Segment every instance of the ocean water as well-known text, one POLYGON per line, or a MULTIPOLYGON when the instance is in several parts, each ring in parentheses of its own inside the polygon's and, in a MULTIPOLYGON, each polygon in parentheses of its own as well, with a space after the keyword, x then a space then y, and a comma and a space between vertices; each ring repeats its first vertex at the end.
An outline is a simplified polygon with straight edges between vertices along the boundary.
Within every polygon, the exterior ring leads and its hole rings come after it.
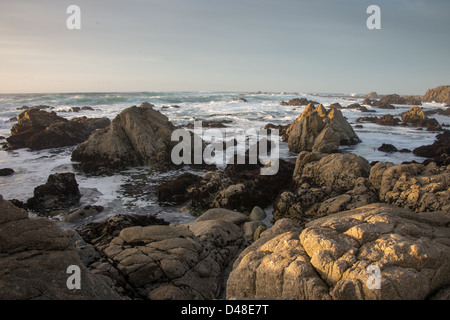
MULTIPOLYGON (((262 129, 268 123, 288 125, 303 111, 304 107, 281 106, 280 102, 299 97, 303 97, 320 102, 326 107, 338 101, 344 107, 353 103, 362 101, 364 97, 341 94, 260 93, 222 92, 137 92, 131 93, 10 94, 0 95, 0 136, 8 137, 15 118, 23 111, 17 109, 23 106, 49 105, 60 116, 70 119, 81 116, 92 117, 107 117, 112 119, 123 110, 146 101, 154 104, 156 109, 167 116, 173 124, 183 126, 196 120, 231 120, 229 127, 235 129, 262 129), (91 106, 93 111, 68 112, 70 107, 91 106), (248 102, 232 101, 239 98, 245 98, 248 102), (172 105, 180 106, 166 108, 172 105)), ((171 206, 163 206, 159 204, 155 193, 156 187, 162 182, 175 177, 186 171, 202 174, 206 171, 183 169, 161 173, 145 167, 130 168, 113 176, 105 177, 92 177, 75 170, 70 159, 72 150, 76 147, 67 147, 38 151, 30 151, 26 149, 7 151, 0 149, 0 168, 11 168, 15 170, 15 175, 0 178, 0 193, 6 199, 16 199, 25 201, 32 196, 35 187, 44 183, 50 174, 61 172, 74 172, 82 194, 81 205, 101 205, 106 209, 96 218, 87 218, 77 224, 101 220, 118 213, 135 214, 154 214, 172 223, 183 223, 193 221, 196 215, 187 205, 171 206)), ((397 163, 414 160, 419 161, 425 160, 410 153, 386 153, 376 150, 383 143, 391 143, 399 149, 406 148, 411 150, 419 146, 433 143, 436 133, 411 127, 401 127, 382 126, 362 122, 363 127, 354 129, 362 141, 359 145, 341 147, 342 152, 350 152, 364 157, 369 161, 379 161, 397 163)), ((369 106, 376 113, 363 113, 357 110, 341 110, 351 124, 355 126, 357 117, 390 114, 397 116, 410 109, 409 105, 398 106, 392 111, 369 106)), ((295 160, 296 154, 290 153, 286 143, 280 141, 280 158, 295 160)), ((442 124, 450 124, 450 117, 433 115, 442 124)), ((440 103, 423 103, 423 109, 443 107, 440 103)), ((272 208, 268 207, 266 211, 270 218, 272 208)))

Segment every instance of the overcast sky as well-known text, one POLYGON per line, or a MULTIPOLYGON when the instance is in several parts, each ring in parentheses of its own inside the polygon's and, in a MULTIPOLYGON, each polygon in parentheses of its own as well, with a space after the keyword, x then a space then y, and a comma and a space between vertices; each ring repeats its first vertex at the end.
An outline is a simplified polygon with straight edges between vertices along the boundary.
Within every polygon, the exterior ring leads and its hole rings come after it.
POLYGON ((0 0, 0 93, 34 92, 176 91, 277 91, 363 93, 374 91, 381 93, 424 94, 427 89, 443 84, 450 84, 450 0, 393 0, 385 1, 369 0, 178 0, 68 0, 0 0), (69 30, 66 26, 67 6, 77 4, 81 10, 81 30, 69 30), (381 30, 370 30, 365 26, 369 15, 365 12, 369 5, 378 5, 381 9, 381 30))

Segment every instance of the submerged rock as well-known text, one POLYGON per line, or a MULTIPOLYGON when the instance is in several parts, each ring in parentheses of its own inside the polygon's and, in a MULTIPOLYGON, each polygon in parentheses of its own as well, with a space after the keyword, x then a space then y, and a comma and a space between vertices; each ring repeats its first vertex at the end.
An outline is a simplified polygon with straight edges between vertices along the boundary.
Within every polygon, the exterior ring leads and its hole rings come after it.
POLYGON ((289 126, 283 139, 288 141, 289 150, 296 152, 307 151, 314 151, 326 153, 330 153, 339 152, 339 145, 352 145, 360 142, 360 140, 349 123, 348 123, 339 110, 332 108, 328 111, 321 105, 315 107, 310 103, 298 118, 289 126))
POLYGON ((8 176, 13 175, 15 171, 13 169, 9 168, 4 168, 0 169, 0 176, 8 176))
POLYGON ((278 228, 279 223, 287 225, 287 219, 280 220, 270 229, 261 234, 261 238, 241 253, 235 264, 227 282, 227 299, 295 299, 302 300, 343 299, 358 300, 425 299, 437 297, 440 289, 447 289, 450 281, 450 243, 449 214, 444 212, 425 213, 416 213, 384 204, 376 203, 352 210, 336 214, 312 221, 303 228, 293 225, 286 230, 276 230, 265 236, 271 229, 278 228), (379 270, 379 287, 374 287, 374 270, 379 270))

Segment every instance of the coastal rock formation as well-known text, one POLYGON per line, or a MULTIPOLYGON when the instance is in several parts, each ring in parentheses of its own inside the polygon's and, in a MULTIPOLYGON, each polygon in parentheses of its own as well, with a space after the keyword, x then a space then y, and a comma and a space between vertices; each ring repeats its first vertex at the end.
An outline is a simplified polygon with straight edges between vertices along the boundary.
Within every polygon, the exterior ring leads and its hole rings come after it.
POLYGON ((450 104, 450 88, 449 84, 444 86, 440 86, 432 89, 427 90, 427 91, 422 100, 425 102, 436 102, 450 104))
POLYGON ((415 155, 427 158, 434 162, 439 166, 443 166, 450 165, 450 131, 447 130, 440 134, 436 136, 436 141, 432 145, 424 146, 419 147, 414 149, 413 152, 415 155))
POLYGON ((402 149, 398 150, 394 145, 390 144, 385 144, 383 143, 377 150, 379 151, 391 153, 394 152, 398 152, 407 153, 411 152, 410 150, 406 149, 402 149))
POLYGON ((379 162, 371 168, 369 179, 372 187, 379 197, 380 201, 417 212, 445 211, 450 212, 450 168, 445 166, 439 167, 434 163, 426 165, 415 163, 408 164, 394 165, 390 163, 385 163, 379 162))
POLYGON ((378 201, 376 194, 371 190, 368 180, 371 165, 364 158, 351 154, 323 154, 315 152, 302 152, 298 155, 293 176, 293 188, 280 194, 275 201, 273 215, 275 220, 289 217, 301 226, 308 222, 322 216, 358 207, 378 201))
POLYGON ((123 299, 113 288, 113 283, 109 278, 91 273, 82 263, 67 234, 48 219, 37 217, 29 217, 27 212, 14 206, 11 202, 4 200, 0 195, 0 301, 5 299, 12 300, 44 299, 65 300, 70 299, 85 300, 123 299), (81 276, 80 289, 70 290, 67 286, 68 278, 72 275, 66 271, 70 265, 79 267, 81 276))
POLYGON ((27 201, 26 206, 29 209, 43 215, 55 215, 63 212, 69 209, 78 203, 81 197, 77 182, 73 173, 57 173, 49 176, 47 182, 43 185, 38 186, 34 190, 34 196, 27 201))
POLYGON ((298 118, 289 126, 283 139, 288 141, 288 146, 293 152, 310 151, 314 151, 326 153, 333 153, 339 151, 339 145, 352 145, 360 142, 360 140, 349 123, 345 119, 340 111, 335 108, 331 108, 328 112, 321 104, 315 107, 310 103, 298 118))
POLYGON ((278 229, 265 236, 270 230, 261 233, 261 238, 244 250, 236 261, 227 281, 227 299, 286 299, 313 300, 328 299, 343 300, 348 299, 355 300, 428 299, 439 298, 439 289, 448 290, 450 279, 450 215, 444 212, 425 213, 415 213, 385 204, 377 203, 318 219, 307 224, 305 229, 294 225, 283 219, 278 221, 271 229, 278 229), (375 276, 379 270, 379 279, 375 276))
POLYGON ((101 252, 111 241, 113 239, 118 236, 121 231, 126 228, 137 226, 143 227, 153 225, 168 225, 169 223, 152 215, 119 214, 100 222, 91 222, 83 226, 78 232, 83 239, 88 243, 94 245, 101 252))
POLYGON ((72 154, 72 161, 81 162, 78 167, 85 172, 98 174, 105 173, 126 168, 128 166, 148 166, 160 169, 165 169, 170 163, 170 157, 171 149, 174 144, 171 140, 171 134, 175 128, 165 115, 153 109, 151 104, 145 102, 139 107, 133 106, 122 111, 112 122, 109 127, 97 131, 92 134, 86 142, 79 144, 72 154))
MULTIPOLYGON (((184 225, 151 226, 143 227, 137 226, 124 229, 109 244, 102 252, 125 277, 137 294, 141 297, 154 300, 207 299, 214 299, 220 297, 224 285, 222 277, 225 269, 234 259, 246 243, 241 229, 236 223, 244 219, 221 219, 220 216, 228 217, 228 212, 210 215, 207 211, 204 216, 192 223, 184 225)), ((245 216, 239 213, 234 214, 239 215, 245 216)))
POLYGON ((70 120, 60 117, 54 112, 49 112, 43 111, 37 108, 31 108, 21 113, 18 118, 18 122, 11 128, 11 136, 7 138, 9 149, 28 148, 36 150, 61 147, 75 145, 86 140, 93 131, 108 126, 111 121, 107 118, 94 118, 90 119, 85 117, 77 118, 70 120))
POLYGON ((208 208, 223 208, 241 211, 239 212, 252 211, 253 207, 258 206, 263 208, 271 203, 277 196, 281 190, 288 188, 291 182, 294 164, 280 159, 278 172, 274 175, 261 175, 261 167, 258 165, 238 165, 240 164, 229 165, 224 169, 207 172, 202 178, 200 182, 190 186, 187 190, 193 206, 208 208))
POLYGON ((435 128, 439 126, 439 124, 437 120, 433 118, 428 118, 428 117, 424 112, 422 108, 417 106, 413 106, 408 112, 402 114, 402 121, 405 123, 411 124, 415 126, 422 127, 435 128))

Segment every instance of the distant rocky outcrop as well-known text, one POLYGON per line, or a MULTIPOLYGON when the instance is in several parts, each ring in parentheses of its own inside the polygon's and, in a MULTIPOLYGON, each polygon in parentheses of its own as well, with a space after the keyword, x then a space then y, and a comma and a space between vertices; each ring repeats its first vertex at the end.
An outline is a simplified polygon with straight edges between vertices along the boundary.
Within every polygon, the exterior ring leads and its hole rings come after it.
POLYGON ((34 150, 38 150, 75 145, 86 140, 93 131, 108 126, 111 121, 107 118, 89 118, 83 117, 70 120, 60 117, 54 112, 47 112, 34 107, 21 113, 18 118, 18 122, 11 128, 11 136, 7 138, 9 149, 28 148, 34 150))
POLYGON ((375 98, 367 97, 362 101, 362 105, 363 104, 374 106, 383 109, 395 109, 394 105, 410 105, 417 106, 422 104, 420 97, 414 96, 400 96, 397 94, 384 95, 381 99, 377 100, 375 98))
POLYGON ((97 174, 106 173, 116 170, 124 169, 128 166, 148 166, 160 169, 166 169, 171 163, 170 156, 172 147, 175 143, 171 141, 171 135, 175 128, 166 116, 155 110, 150 103, 145 102, 139 107, 134 106, 124 110, 112 121, 109 127, 97 131, 92 134, 87 141, 78 145, 72 154, 72 160, 81 163, 77 166, 85 172, 97 174))
POLYGON ((417 106, 414 106, 408 111, 402 114, 402 121, 407 124, 411 124, 418 127, 426 127, 430 130, 440 130, 439 122, 436 119, 432 118, 428 118, 428 117, 424 112, 422 108, 417 106))
POLYGON ((370 99, 377 99, 378 97, 378 96, 377 92, 371 92, 367 94, 363 97, 370 99))
POLYGON ((359 138, 353 130, 351 126, 343 116, 341 112, 335 108, 331 108, 328 112, 321 104, 315 107, 310 103, 302 113, 287 129, 283 139, 287 141, 290 150, 295 152, 308 151, 315 151, 325 153, 339 152, 339 145, 352 145, 360 142, 359 138))
POLYGON ((93 274, 82 262, 68 235, 54 223, 46 218, 34 217, 29 217, 27 212, 14 206, 11 202, 3 200, 0 195, 0 300, 36 300, 40 299, 61 300, 110 300, 123 299, 124 297, 117 292, 111 279, 100 275, 93 274), (80 268, 80 289, 68 289, 67 284, 72 271, 68 273, 68 266, 75 266, 80 268))
POLYGON ((388 114, 381 117, 374 116, 364 117, 357 118, 356 122, 369 122, 374 123, 379 125, 390 126, 395 126, 400 124, 401 120, 393 116, 388 114))
POLYGON ((422 100, 425 102, 436 102, 450 104, 450 86, 448 85, 443 85, 445 86, 441 86, 431 89, 427 90, 427 91, 422 100))
POLYGON ((270 229, 262 233, 260 238, 242 252, 234 264, 227 282, 227 299, 259 299, 338 300, 447 299, 450 293, 450 241, 450 215, 445 212, 415 213, 386 204, 376 203, 325 217, 308 223, 304 228, 297 226, 288 219, 281 219, 270 229), (379 287, 374 279, 375 270, 379 271, 379 287))

